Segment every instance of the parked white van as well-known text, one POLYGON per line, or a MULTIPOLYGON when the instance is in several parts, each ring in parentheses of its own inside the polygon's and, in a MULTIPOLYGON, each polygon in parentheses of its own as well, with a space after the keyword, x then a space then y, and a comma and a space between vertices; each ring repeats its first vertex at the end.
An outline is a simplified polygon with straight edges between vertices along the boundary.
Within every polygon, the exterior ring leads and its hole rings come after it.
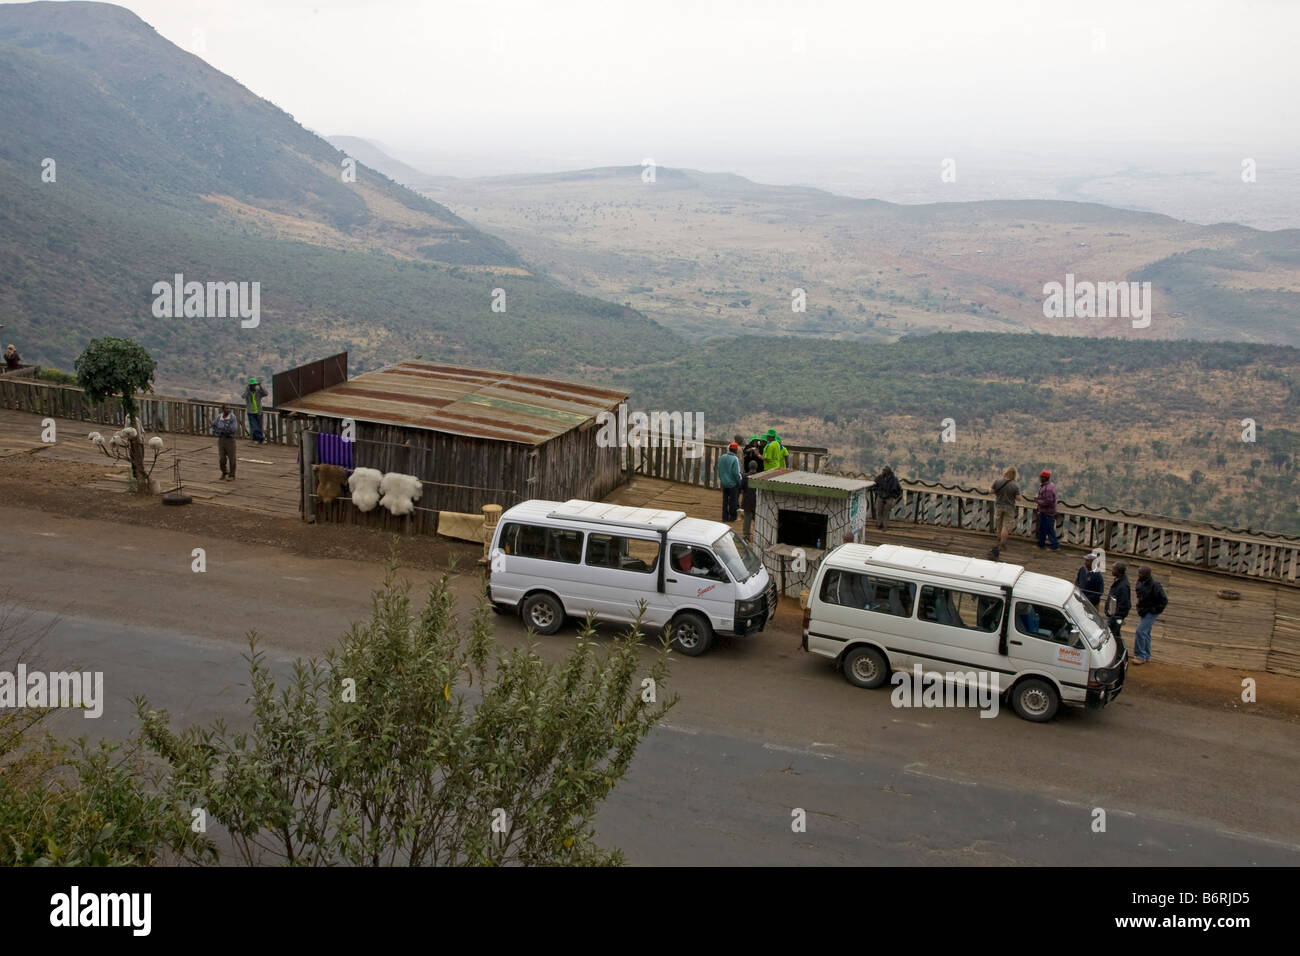
POLYGON ((923 675, 941 674, 948 680, 975 671, 996 678, 998 688, 1021 717, 1031 721, 1050 721, 1062 702, 1102 707, 1121 692, 1129 661, 1122 641, 1113 636, 1094 607, 1072 583, 1015 565, 891 545, 871 546, 846 543, 823 559, 804 614, 803 649, 833 660, 853 685, 872 689, 888 682, 892 670, 919 670, 923 675))
POLYGON ((758 554, 724 523, 687 517, 685 513, 577 500, 565 502, 530 500, 508 509, 501 516, 489 552, 488 598, 498 610, 520 613, 525 623, 541 634, 554 634, 569 616, 585 617, 590 611, 598 620, 626 623, 636 620, 642 600, 646 605, 642 625, 671 629, 674 648, 689 656, 700 655, 711 646, 715 634, 741 636, 762 631, 775 612, 778 597, 758 554))

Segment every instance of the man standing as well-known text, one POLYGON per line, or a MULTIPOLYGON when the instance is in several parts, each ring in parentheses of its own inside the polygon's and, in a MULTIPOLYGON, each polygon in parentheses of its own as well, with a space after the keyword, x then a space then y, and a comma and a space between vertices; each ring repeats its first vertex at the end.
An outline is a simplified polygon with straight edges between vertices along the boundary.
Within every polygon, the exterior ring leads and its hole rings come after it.
POLYGON ((764 470, 769 470, 787 467, 788 453, 774 429, 769 429, 765 436, 765 445, 763 453, 764 463, 764 470))
POLYGON ((211 431, 217 437, 219 464, 221 471, 221 480, 234 480, 236 468, 236 436, 238 432, 238 421, 228 405, 222 405, 221 414, 211 423, 211 431))
POLYGON ((245 394, 246 414, 250 431, 253 441, 259 444, 264 444, 264 436, 262 428, 262 405, 261 400, 268 395, 266 389, 260 385, 258 378, 252 377, 248 379, 248 385, 245 394))
POLYGON ((1051 479, 1051 471, 1043 470, 1040 474, 1040 486, 1036 501, 1037 529, 1037 548, 1044 549, 1044 540, 1050 540, 1050 549, 1054 551, 1060 549, 1055 527, 1057 512, 1057 490, 1051 479))
POLYGON ((1100 571, 1093 569, 1099 555, 1094 551, 1083 556, 1083 564, 1076 573, 1075 585, 1094 606, 1099 605, 1104 585, 1103 577, 1100 571))
POLYGON ((21 357, 13 344, 8 344, 5 350, 5 362, 7 371, 16 371, 21 365, 21 357))
POLYGON ((1152 576, 1151 569, 1144 565, 1139 567, 1136 587, 1137 609, 1140 618, 1136 633, 1133 664, 1144 664, 1150 660, 1151 648, 1151 630, 1159 615, 1163 613, 1167 606, 1167 599, 1161 584, 1152 576))
POLYGON ((756 509, 756 490, 749 481, 750 477, 763 471, 763 461, 761 453, 761 441, 754 435, 744 451, 742 486, 743 535, 747 542, 752 540, 752 529, 754 513, 756 509))
POLYGON ((737 454, 739 447, 736 442, 732 442, 725 453, 720 456, 717 467, 717 472, 723 495, 723 523, 735 522, 738 516, 739 498, 741 479, 740 463, 737 454))
POLYGON ((901 486, 891 467, 885 464, 880 474, 874 479, 874 489, 877 501, 876 525, 879 530, 887 531, 890 514, 902 497, 902 491, 901 486))
POLYGON ((1117 561, 1112 570, 1112 581, 1104 610, 1109 628, 1116 639, 1120 639, 1121 626, 1131 607, 1131 594, 1129 582, 1126 576, 1126 563, 1117 561))
POLYGON ((1005 548, 1010 533, 1016 522, 1017 506, 1020 490, 1016 481, 1018 474, 1015 467, 1007 467, 1002 478, 994 482, 990 492, 995 495, 995 516, 994 531, 998 538, 998 543, 993 550, 993 560, 999 560, 1001 550, 1005 548))

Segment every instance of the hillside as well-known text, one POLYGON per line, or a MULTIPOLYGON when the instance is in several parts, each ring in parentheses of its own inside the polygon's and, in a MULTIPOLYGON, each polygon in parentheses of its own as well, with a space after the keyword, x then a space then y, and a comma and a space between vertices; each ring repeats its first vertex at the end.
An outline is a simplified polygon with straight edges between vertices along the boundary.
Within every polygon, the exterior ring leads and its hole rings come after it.
POLYGON ((752 336, 711 343, 639 368, 620 377, 638 407, 703 412, 708 435, 751 434, 774 426, 789 444, 826 445, 833 453, 829 469, 875 473, 888 462, 904 477, 987 488, 1008 464, 1033 477, 1045 466, 1054 471, 1064 500, 1281 532, 1300 533, 1300 349, 1226 343, 1156 342, 1020 334, 942 333, 876 344, 752 336), (1243 418, 1255 420, 1254 442, 1243 441, 1243 418), (955 424, 954 441, 941 441, 945 418, 955 424))
POLYGON ((1300 230, 1264 232, 1230 224, 1200 226, 1150 213, 1065 201, 990 201, 904 205, 845 197, 807 187, 762 185, 737 176, 658 167, 654 183, 643 183, 641 167, 612 167, 551 174, 446 180, 422 191, 513 244, 528 261, 581 291, 622 302, 687 335, 778 334, 867 341, 892 341, 903 335, 927 331, 1034 331, 1048 334, 1300 343, 1300 230), (1128 318, 1045 318, 1043 286, 1069 275, 1087 282, 1151 281, 1154 303, 1150 326, 1137 331, 1128 318), (806 290, 806 312, 792 311, 793 289, 806 290))
POLYGON ((66 368, 92 335, 117 334, 135 337, 160 359, 160 384, 175 392, 219 394, 247 372, 267 373, 339 349, 349 349, 357 370, 410 353, 541 372, 573 369, 651 344, 672 344, 674 336, 630 309, 576 294, 530 272, 512 248, 439 205, 358 163, 354 182, 344 176, 344 154, 273 105, 163 38, 125 8, 93 3, 0 4, 0 196, 0 322, 28 360, 66 368), (153 286, 177 273, 189 281, 260 282, 260 325, 252 329, 231 318, 155 318, 153 286), (493 289, 505 290, 506 313, 492 312, 493 289), (54 159, 54 182, 41 179, 46 158, 54 159))
POLYGON ((379 144, 356 136, 328 136, 327 141, 346 154, 399 184, 416 189, 435 186, 450 181, 455 177, 431 175, 393 157, 379 144))

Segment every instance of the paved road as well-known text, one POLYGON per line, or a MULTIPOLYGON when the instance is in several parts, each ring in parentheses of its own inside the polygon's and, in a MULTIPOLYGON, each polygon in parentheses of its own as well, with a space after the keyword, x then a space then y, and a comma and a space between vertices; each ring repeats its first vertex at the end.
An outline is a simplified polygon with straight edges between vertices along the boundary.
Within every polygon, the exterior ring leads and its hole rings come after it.
MULTIPOLYGON (((599 815, 599 833, 635 863, 762 864, 892 863, 1241 864, 1300 864, 1300 813, 1293 798, 1300 752, 1291 723, 1248 715, 1165 703, 1127 695, 1103 713, 1070 711, 1048 726, 1030 725, 1007 713, 988 721, 969 711, 901 711, 890 707, 888 692, 862 692, 798 650, 793 619, 757 638, 674 663, 672 687, 683 699, 637 754, 632 770, 599 815), (1107 809, 1107 833, 1091 832, 1093 807, 1107 809), (806 833, 791 828, 794 811, 806 811, 806 833)), ((0 592, 32 611, 29 627, 50 626, 40 650, 45 666, 105 671, 107 706, 97 722, 66 713, 60 723, 71 731, 118 736, 133 726, 129 698, 141 692, 185 722, 239 714, 244 694, 243 636, 250 628, 263 632, 274 667, 286 669, 294 655, 328 647, 347 621, 364 616, 380 569, 358 562, 312 560, 258 547, 0 508, 7 535, 0 546, 0 592), (190 571, 194 547, 206 548, 207 572, 190 571)), ((511 646, 525 639, 516 620, 496 619, 498 639, 511 646)), ((540 644, 543 655, 559 657, 567 643, 559 635, 540 644)), ((467 603, 473 599, 477 578, 456 582, 467 603)), ((418 590, 430 575, 412 572, 418 590)))

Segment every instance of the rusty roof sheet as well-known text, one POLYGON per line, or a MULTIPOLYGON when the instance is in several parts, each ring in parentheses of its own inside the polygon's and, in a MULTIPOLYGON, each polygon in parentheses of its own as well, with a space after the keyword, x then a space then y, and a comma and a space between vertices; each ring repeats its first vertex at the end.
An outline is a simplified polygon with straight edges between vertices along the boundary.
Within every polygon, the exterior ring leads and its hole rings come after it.
POLYGON ((629 393, 552 379, 419 361, 404 361, 277 406, 279 410, 422 429, 537 446, 578 426, 624 401, 629 393))

